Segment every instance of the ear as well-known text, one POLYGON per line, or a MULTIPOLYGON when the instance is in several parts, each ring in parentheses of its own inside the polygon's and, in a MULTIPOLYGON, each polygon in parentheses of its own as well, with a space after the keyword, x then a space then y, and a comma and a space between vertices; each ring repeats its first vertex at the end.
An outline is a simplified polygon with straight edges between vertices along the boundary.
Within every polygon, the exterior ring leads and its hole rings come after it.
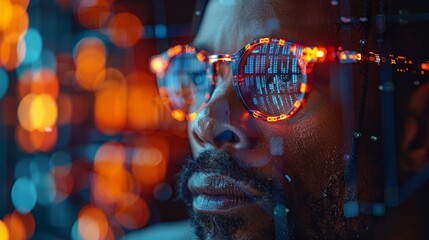
POLYGON ((400 165, 407 171, 415 171, 421 169, 429 160, 429 88, 429 84, 424 84, 417 88, 412 94, 409 100, 408 106, 409 110, 408 116, 406 117, 403 136, 404 136, 401 146, 400 165))

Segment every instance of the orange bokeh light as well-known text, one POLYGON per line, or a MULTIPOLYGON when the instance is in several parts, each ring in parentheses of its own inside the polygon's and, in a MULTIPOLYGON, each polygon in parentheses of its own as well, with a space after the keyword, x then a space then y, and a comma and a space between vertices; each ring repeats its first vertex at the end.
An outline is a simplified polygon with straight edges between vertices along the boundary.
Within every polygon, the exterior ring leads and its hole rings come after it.
POLYGON ((99 209, 93 206, 88 205, 82 208, 79 213, 78 220, 78 228, 79 234, 84 240, 89 239, 93 240, 94 239, 104 239, 108 233, 109 229, 109 225, 106 217, 104 213, 99 209))
POLYGON ((1 219, 0 221, 0 239, 5 239, 5 240, 9 239, 9 231, 7 226, 1 219))
POLYGON ((110 40, 116 45, 123 48, 127 48, 132 46, 136 44, 142 37, 143 27, 142 23, 138 17, 130 13, 119 13, 114 15, 110 21, 108 27, 108 32, 110 40))
POLYGON ((11 3, 14 4, 20 5, 24 8, 26 9, 28 7, 30 0, 10 0, 11 3))
POLYGON ((82 89, 89 90, 94 90, 100 87, 104 80, 104 77, 97 77, 100 75, 104 75, 106 60, 106 50, 104 45, 102 41, 97 38, 92 37, 88 37, 83 39, 79 42, 77 47, 75 60, 76 68, 76 79, 78 84, 82 89))
POLYGON ((17 126, 15 134, 15 139, 19 147, 25 152, 32 153, 37 151, 48 152, 54 147, 57 141, 58 135, 58 131, 56 127, 50 129, 46 129, 50 131, 38 131, 40 130, 28 131, 21 126, 17 126))
POLYGON ((16 128, 15 135, 15 140, 18 146, 24 151, 30 153, 37 151, 37 147, 35 147, 30 139, 30 132, 26 130, 22 127, 21 126, 17 126, 16 128))
POLYGON ((99 147, 96 153, 94 161, 94 167, 96 173, 105 175, 109 176, 110 175, 114 175, 118 172, 123 169, 125 162, 125 148, 120 143, 116 142, 108 142, 99 147))
POLYGON ((132 156, 132 164, 131 168, 134 176, 140 184, 142 188, 141 190, 145 192, 152 191, 152 187, 161 182, 165 179, 166 174, 167 162, 169 151, 168 144, 164 138, 153 136, 150 137, 150 142, 142 139, 137 145, 135 150, 132 156))
POLYGON ((123 76, 119 71, 115 70, 108 70, 106 77, 106 82, 104 87, 96 92, 95 96, 94 113, 95 121, 97 128, 101 131, 105 133, 115 133, 120 131, 124 129, 126 124, 127 110, 127 87, 124 80, 123 76))
POLYGON ((26 71, 20 78, 20 79, 17 83, 17 92, 20 99, 27 95, 31 93, 36 94, 47 94, 55 98, 59 95, 59 82, 56 74, 52 70, 48 69, 41 69, 41 70, 34 72, 30 70, 26 71))
POLYGON ((53 127, 56 123, 57 118, 58 114, 58 110, 56 102, 54 98, 47 94, 29 94, 23 98, 19 104, 18 109, 18 119, 20 123, 26 130, 31 131, 36 130, 45 131, 48 129, 53 127))
POLYGON ((107 21, 109 17, 110 13, 110 3, 106 0, 94 0, 92 1, 81 1, 78 7, 77 12, 77 16, 79 21, 82 26, 93 29, 97 29, 103 26, 107 21))
POLYGON ((25 54, 26 49, 26 45, 24 40, 23 38, 19 39, 15 39, 3 38, 2 40, 0 36, 0 66, 2 66, 3 65, 6 70, 12 70, 19 66, 22 62, 25 54), (20 48, 19 52, 18 48, 20 48))
POLYGON ((150 216, 150 211, 148 206, 144 199, 136 197, 137 198, 125 198, 118 202, 115 213, 115 218, 119 223, 122 226, 128 229, 135 229, 140 228, 147 224, 150 216))
POLYGON ((175 109, 177 110, 173 110, 171 113, 171 116, 178 121, 184 121, 186 117, 185 113, 181 110, 179 109, 175 109))
POLYGON ((52 150, 56 143, 58 138, 58 130, 56 126, 53 126, 55 127, 45 129, 44 131, 35 130, 35 131, 30 132, 30 140, 34 147, 35 147, 40 151, 44 152, 48 152, 52 150))
POLYGON ((13 15, 13 10, 12 5, 9 0, 0 0, 0 9, 2 9, 2 14, 0 14, 0 31, 4 30, 9 25, 13 15))
POLYGON ((127 76, 128 83, 131 83, 128 89, 127 98, 127 117, 128 123, 130 128, 135 129, 156 129, 160 120, 159 117, 159 106, 155 100, 155 99, 158 94, 155 84, 151 84, 151 78, 147 74, 139 72, 135 72, 127 76))
POLYGON ((4 30, 5 35, 4 36, 5 38, 14 42, 18 42, 18 41, 22 35, 23 34, 27 31, 29 23, 29 18, 25 8, 22 5, 18 4, 13 4, 12 7, 12 16, 11 16, 9 24, 8 23, 4 30))
POLYGON ((105 208, 111 207, 111 205, 124 198, 129 198, 130 194, 137 193, 134 181, 131 175, 124 169, 120 169, 112 175, 107 175, 99 174, 94 176, 92 180, 92 195, 93 199, 97 206, 105 208))
POLYGON ((164 66, 165 64, 163 59, 161 58, 163 57, 155 57, 151 59, 150 64, 151 71, 155 73, 160 73, 164 70, 164 66))
POLYGON ((35 221, 33 215, 30 213, 24 215, 15 211, 10 214, 4 217, 4 223, 7 227, 9 231, 9 240, 17 240, 28 239, 34 234, 35 230, 35 221))

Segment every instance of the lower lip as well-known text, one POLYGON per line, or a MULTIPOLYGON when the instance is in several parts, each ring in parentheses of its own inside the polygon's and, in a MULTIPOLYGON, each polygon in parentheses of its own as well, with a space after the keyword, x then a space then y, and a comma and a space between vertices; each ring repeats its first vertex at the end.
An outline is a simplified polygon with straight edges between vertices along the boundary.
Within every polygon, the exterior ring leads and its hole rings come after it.
POLYGON ((220 196, 215 196, 209 195, 201 194, 194 197, 193 202, 193 206, 194 210, 202 212, 213 213, 219 213, 228 212, 240 209, 251 205, 251 201, 249 199, 242 197, 220 196))

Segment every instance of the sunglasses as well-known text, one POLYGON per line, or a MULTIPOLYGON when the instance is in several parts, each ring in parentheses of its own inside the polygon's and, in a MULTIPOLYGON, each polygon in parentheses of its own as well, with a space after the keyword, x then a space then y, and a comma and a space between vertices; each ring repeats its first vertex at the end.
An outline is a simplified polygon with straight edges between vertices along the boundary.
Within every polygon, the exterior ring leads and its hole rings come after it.
POLYGON ((384 57, 372 52, 364 55, 355 51, 344 50, 340 48, 328 47, 305 46, 290 42, 280 38, 260 38, 249 43, 236 53, 232 54, 224 54, 210 55, 204 50, 195 48, 189 45, 177 45, 158 55, 151 58, 150 65, 152 71, 156 74, 159 92, 163 101, 171 111, 172 117, 179 121, 186 120, 193 121, 200 110, 205 107, 211 96, 219 79, 221 64, 229 64, 231 68, 233 86, 240 101, 253 117, 270 122, 276 122, 291 118, 304 106, 312 87, 311 73, 316 62, 324 62, 355 63, 365 61, 373 62, 378 64, 387 63, 395 66, 395 70, 399 72, 411 72, 423 75, 427 74, 429 69, 429 62, 417 65, 404 57, 391 55, 384 57))

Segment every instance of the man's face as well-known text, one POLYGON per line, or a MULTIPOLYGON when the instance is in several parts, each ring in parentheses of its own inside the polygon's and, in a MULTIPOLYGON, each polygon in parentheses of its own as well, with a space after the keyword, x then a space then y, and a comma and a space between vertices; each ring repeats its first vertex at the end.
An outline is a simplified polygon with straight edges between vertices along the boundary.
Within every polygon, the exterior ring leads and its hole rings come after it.
MULTIPOLYGON (((213 94, 205 108, 200 111, 195 120, 189 123, 188 133, 194 156, 184 168, 180 176, 179 189, 188 206, 200 236, 206 239, 275 239, 275 225, 279 224, 278 220, 274 220, 273 209, 284 200, 288 218, 283 221, 289 227, 290 235, 298 239, 327 238, 354 238, 360 234, 361 238, 368 230, 367 225, 348 220, 343 217, 344 179, 344 156, 347 145, 343 129, 343 113, 326 71, 314 72, 314 86, 306 104, 296 115, 285 121, 271 123, 256 119, 243 107, 233 87, 230 69, 225 65, 213 94)), ((304 44, 311 44, 317 33, 304 29, 300 31, 298 27, 292 23, 287 11, 281 16, 277 5, 263 1, 238 1, 212 0, 209 4, 200 29, 193 45, 207 50, 212 53, 234 53, 251 41, 260 37, 274 36, 304 44)), ((286 1, 278 3, 287 6, 286 1)))

